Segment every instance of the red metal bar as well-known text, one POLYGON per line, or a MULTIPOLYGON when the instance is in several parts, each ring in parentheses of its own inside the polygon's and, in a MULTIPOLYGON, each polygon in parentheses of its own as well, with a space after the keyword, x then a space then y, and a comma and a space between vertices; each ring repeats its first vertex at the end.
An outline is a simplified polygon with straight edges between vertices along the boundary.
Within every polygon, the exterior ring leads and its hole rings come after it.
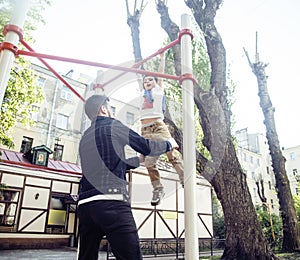
MULTIPOLYGON (((35 56, 53 73, 53 74, 69 88, 72 92, 84 102, 85 102, 85 100, 70 84, 58 73, 45 61, 40 57, 39 56, 35 56)), ((19 41, 32 53, 36 53, 27 43, 22 40, 19 41)), ((23 50, 18 50, 17 53, 20 54, 22 53, 19 53, 23 50)))
POLYGON ((48 59, 74 63, 78 64, 82 64, 96 67, 100 67, 123 71, 130 72, 147 75, 151 76, 158 77, 166 78, 176 80, 180 80, 180 77, 178 76, 168 74, 164 74, 155 72, 148 71, 132 68, 128 68, 120 66, 112 65, 101 63, 76 59, 57 56, 33 52, 29 52, 24 50, 18 50, 18 54, 21 55, 48 59))
POLYGON ((193 35, 191 30, 186 28, 184 29, 183 29, 179 32, 178 39, 180 41, 182 36, 185 34, 191 35, 190 36, 192 40, 193 39, 193 35))
POLYGON ((183 74, 181 77, 165 74, 158 73, 142 70, 135 69, 142 64, 151 59, 157 55, 162 53, 171 47, 180 42, 182 35, 189 34, 193 39, 193 35, 190 30, 184 29, 179 32, 178 39, 175 40, 151 55, 144 59, 136 63, 130 68, 123 67, 119 66, 113 66, 106 64, 75 59, 65 58, 57 56, 38 53, 35 52, 27 43, 23 41, 23 33, 22 29, 9 24, 5 26, 3 31, 4 35, 10 30, 16 32, 20 37, 20 42, 31 52, 27 52, 22 50, 18 50, 9 46, 4 45, 4 43, 1 44, 1 49, 7 48, 11 49, 16 55, 21 54, 36 57, 59 79, 76 95, 85 102, 85 99, 67 82, 46 62, 41 57, 63 61, 67 61, 87 65, 101 67, 124 71, 100 86, 103 88, 110 83, 128 72, 134 72, 140 74, 154 76, 159 76, 163 78, 167 78, 177 80, 181 83, 185 77, 183 74))
POLYGON ((192 80, 194 84, 197 83, 195 78, 194 78, 192 74, 188 73, 184 74, 181 76, 179 81, 180 85, 181 85, 183 81, 189 79, 187 80, 192 80))
MULTIPOLYGON (((177 39, 175 40, 164 47, 158 50, 158 51, 144 59, 140 61, 139 61, 132 66, 132 68, 137 68, 141 65, 147 61, 151 59, 159 54, 163 53, 164 52, 171 47, 178 43, 179 43, 180 39, 177 39)), ((123 72, 118 75, 114 77, 106 82, 102 84, 101 83, 101 88, 105 88, 103 87, 109 84, 115 80, 119 78, 128 72, 123 72)))
POLYGON ((2 49, 8 49, 14 52, 15 56, 22 55, 36 57, 61 81, 77 96, 85 103, 85 100, 67 81, 62 78, 60 74, 55 71, 43 58, 61 61, 74 63, 87 65, 91 66, 100 67, 123 71, 123 72, 103 84, 101 84, 101 88, 115 80, 128 72, 131 72, 139 74, 170 79, 178 80, 181 85, 183 80, 188 79, 192 79, 194 82, 195 80, 192 75, 186 75, 178 76, 166 74, 159 73, 137 69, 140 65, 151 59, 157 55, 163 53, 168 49, 176 44, 180 43, 181 37, 185 34, 189 34, 193 39, 193 35, 191 31, 187 29, 184 29, 180 31, 177 39, 146 58, 136 63, 130 68, 129 68, 101 63, 81 60, 77 59, 67 58, 53 55, 49 55, 35 52, 23 39, 23 30, 15 25, 7 24, 2 31, 4 35, 9 31, 13 31, 19 35, 20 41, 29 51, 20 50, 15 46, 10 45, 6 43, 0 43, 0 53, 2 49))
POLYGON ((159 54, 163 53, 164 52, 171 47, 179 43, 180 41, 180 39, 177 39, 175 40, 164 47, 160 49, 156 52, 146 58, 142 60, 135 64, 138 64, 138 66, 142 64, 151 59, 159 54))
POLYGON ((12 31, 18 34, 20 40, 23 40, 23 32, 22 28, 19 27, 15 25, 11 24, 6 24, 3 29, 3 33, 4 37, 6 35, 8 31, 12 31))
POLYGON ((14 53, 15 56, 17 56, 18 50, 17 46, 13 45, 12 43, 6 42, 2 42, 0 45, 0 52, 5 49, 9 50, 14 53))

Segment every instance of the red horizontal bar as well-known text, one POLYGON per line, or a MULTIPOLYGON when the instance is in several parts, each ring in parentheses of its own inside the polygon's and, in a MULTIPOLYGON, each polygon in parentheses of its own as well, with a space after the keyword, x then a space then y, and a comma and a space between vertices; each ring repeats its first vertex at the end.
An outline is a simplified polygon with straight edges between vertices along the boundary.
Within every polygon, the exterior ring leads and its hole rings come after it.
MULTIPOLYGON (((144 59, 140 61, 139 61, 132 66, 132 68, 137 68, 142 64, 154 57, 161 53, 162 53, 167 49, 178 43, 179 43, 179 39, 176 39, 176 40, 172 42, 163 48, 159 49, 158 51, 144 59)), ((123 75, 127 73, 128 72, 123 72, 113 78, 102 84, 102 88, 107 85, 109 84, 123 75)))
POLYGON ((97 62, 87 61, 78 59, 62 57, 53 55, 45 54, 34 52, 30 52, 23 50, 18 50, 18 54, 21 55, 48 59, 74 63, 78 64, 82 64, 96 67, 100 67, 123 71, 131 72, 146 75, 176 80, 180 80, 180 77, 178 76, 168 74, 164 74, 155 72, 148 71, 132 68, 128 68, 120 66, 115 65, 111 65, 97 62))

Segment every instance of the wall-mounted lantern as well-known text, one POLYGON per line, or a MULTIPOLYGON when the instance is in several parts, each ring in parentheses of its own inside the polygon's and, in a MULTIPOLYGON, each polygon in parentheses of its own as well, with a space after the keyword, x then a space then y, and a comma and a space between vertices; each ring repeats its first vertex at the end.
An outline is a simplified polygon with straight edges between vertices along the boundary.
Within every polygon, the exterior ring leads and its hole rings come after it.
POLYGON ((23 155, 25 157, 33 164, 41 166, 47 166, 48 164, 49 154, 51 154, 53 153, 51 149, 50 149, 44 145, 40 145, 42 146, 37 146, 32 148, 23 155))

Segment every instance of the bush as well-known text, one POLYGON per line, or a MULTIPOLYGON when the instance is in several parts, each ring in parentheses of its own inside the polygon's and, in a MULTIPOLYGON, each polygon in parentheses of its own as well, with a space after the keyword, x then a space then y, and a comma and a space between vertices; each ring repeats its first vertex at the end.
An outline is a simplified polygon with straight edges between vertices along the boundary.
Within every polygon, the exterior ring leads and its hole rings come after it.
POLYGON ((276 250, 280 250, 281 248, 282 232, 282 221, 280 217, 274 214, 270 214, 265 206, 257 206, 256 209, 258 217, 259 220, 262 226, 263 231, 271 248, 275 249, 276 250))

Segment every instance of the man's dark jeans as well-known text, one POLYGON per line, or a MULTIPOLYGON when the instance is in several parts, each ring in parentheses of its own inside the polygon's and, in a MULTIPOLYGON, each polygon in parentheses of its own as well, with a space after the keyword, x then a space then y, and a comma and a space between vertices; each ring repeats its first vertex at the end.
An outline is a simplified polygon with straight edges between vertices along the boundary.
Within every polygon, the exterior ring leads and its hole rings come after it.
POLYGON ((79 245, 78 260, 94 260, 98 259, 99 246, 102 238, 106 235, 112 249, 112 251, 117 260, 141 260, 142 258, 137 230, 131 209, 130 204, 126 202, 115 200, 99 200, 95 201, 92 201, 78 206, 79 228, 79 233, 81 236, 79 239, 79 245))

